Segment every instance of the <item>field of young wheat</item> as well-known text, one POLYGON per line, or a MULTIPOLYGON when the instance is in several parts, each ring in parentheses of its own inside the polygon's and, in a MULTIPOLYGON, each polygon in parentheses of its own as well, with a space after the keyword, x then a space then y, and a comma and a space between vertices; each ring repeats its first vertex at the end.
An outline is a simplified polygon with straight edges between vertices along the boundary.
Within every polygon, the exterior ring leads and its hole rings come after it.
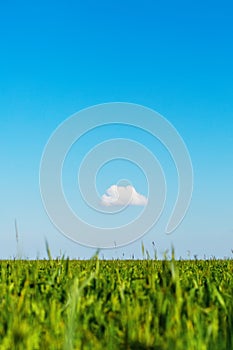
POLYGON ((0 261, 0 350, 30 349, 55 350, 87 349, 96 350, 142 349, 217 350, 233 350, 233 260, 198 260, 182 261, 168 260, 160 261, 147 259, 126 261, 118 260, 106 261, 95 258, 87 261, 80 261, 65 259, 28 261, 24 260, 0 261))

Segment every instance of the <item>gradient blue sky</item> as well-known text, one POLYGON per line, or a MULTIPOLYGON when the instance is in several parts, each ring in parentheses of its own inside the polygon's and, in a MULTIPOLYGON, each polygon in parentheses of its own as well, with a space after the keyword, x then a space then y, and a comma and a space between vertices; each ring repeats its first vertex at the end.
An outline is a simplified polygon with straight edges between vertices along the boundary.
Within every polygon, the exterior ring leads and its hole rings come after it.
MULTIPOLYGON (((57 256, 61 251, 72 257, 91 257, 95 251, 76 244, 61 235, 50 222, 42 206, 38 184, 40 159, 45 145, 50 135, 61 122, 80 109, 99 103, 116 101, 131 102, 147 106, 159 112, 175 126, 185 141, 193 162, 195 181, 192 203, 185 219, 178 229, 170 237, 161 232, 167 219, 165 212, 155 229, 142 238, 145 245, 150 251, 154 240, 160 255, 174 243, 177 256, 187 257, 188 251, 192 254, 221 257, 232 256, 233 242, 233 5, 231 1, 98 1, 38 1, 13 1, 0 4, 0 153, 1 157, 0 208, 0 259, 15 256, 16 250, 14 219, 17 219, 20 236, 21 255, 27 257, 45 256, 45 236, 48 241, 53 255, 57 256)), ((107 257, 141 256, 141 240, 117 250, 104 250, 101 254, 107 257)), ((103 178, 98 180, 100 191, 110 182, 111 171, 103 170, 103 178)), ((171 192, 173 188, 171 168, 167 165, 166 156, 161 149, 161 160, 170 176, 171 192)), ((139 192, 145 191, 142 179, 139 183, 139 192)), ((107 138, 109 131, 104 129, 102 137, 107 138)), ((78 170, 67 167, 70 172, 78 170)), ((119 169, 124 170, 123 163, 119 169)), ((129 169, 128 174, 135 172, 129 169)), ((138 135, 130 135, 136 139, 138 135)))

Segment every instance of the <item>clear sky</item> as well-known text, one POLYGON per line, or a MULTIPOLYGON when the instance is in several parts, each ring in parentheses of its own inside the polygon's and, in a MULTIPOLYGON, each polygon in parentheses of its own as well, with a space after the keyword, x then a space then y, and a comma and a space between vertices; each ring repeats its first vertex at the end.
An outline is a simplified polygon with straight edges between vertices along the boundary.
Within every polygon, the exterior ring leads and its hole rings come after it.
MULTIPOLYGON (((45 238, 47 239, 53 255, 58 256, 61 252, 72 257, 90 257, 95 253, 95 249, 86 248, 67 239, 54 228, 46 214, 41 201, 39 186, 39 166, 45 144, 56 127, 71 115, 82 109, 96 104, 119 101, 140 104, 156 110, 171 122, 183 138, 190 153, 194 171, 194 188, 192 201, 188 213, 179 228, 169 237, 163 233, 177 184, 174 167, 171 163, 169 157, 159 144, 154 144, 149 136, 128 128, 119 129, 119 137, 129 137, 146 145, 160 160, 167 178, 169 199, 166 209, 156 227, 143 237, 144 244, 151 252, 153 240, 160 255, 174 244, 177 256, 186 257, 190 255, 223 257, 232 256, 233 242, 233 6, 232 1, 83 1, 43 1, 13 1, 0 4, 0 148, 1 170, 0 195, 0 258, 16 256, 16 246, 14 220, 17 219, 20 245, 20 254, 25 257, 45 256, 45 238)), ((145 179, 140 171, 124 161, 116 161, 103 167, 97 177, 97 189, 101 194, 119 179, 131 177, 138 192, 146 195, 145 179)), ((64 187, 67 186, 67 198, 76 206, 73 188, 82 154, 94 145, 92 140, 107 140, 115 131, 105 128, 94 135, 89 135, 78 147, 74 146, 65 164, 64 187)), ((106 257, 141 256, 141 240, 121 248, 100 251, 106 257)))

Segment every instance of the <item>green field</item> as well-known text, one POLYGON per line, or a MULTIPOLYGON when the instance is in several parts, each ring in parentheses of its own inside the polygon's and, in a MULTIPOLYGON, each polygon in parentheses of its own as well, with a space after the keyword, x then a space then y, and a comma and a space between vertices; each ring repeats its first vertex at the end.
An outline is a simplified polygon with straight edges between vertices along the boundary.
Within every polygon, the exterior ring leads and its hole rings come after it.
POLYGON ((95 259, 85 261, 70 261, 66 259, 28 261, 22 260, 0 261, 0 350, 29 349, 55 350, 82 349, 102 350, 107 349, 157 349, 182 349, 210 350, 233 349, 233 260, 196 260, 184 261, 166 260, 162 261, 152 260, 133 260, 127 261, 117 260, 107 261, 95 259))

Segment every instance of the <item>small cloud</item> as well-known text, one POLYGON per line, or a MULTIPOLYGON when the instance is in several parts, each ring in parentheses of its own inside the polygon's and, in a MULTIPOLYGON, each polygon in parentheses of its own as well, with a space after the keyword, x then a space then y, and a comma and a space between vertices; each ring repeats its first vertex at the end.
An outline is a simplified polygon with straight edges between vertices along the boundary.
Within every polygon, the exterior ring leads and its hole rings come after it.
POLYGON ((111 187, 107 189, 105 193, 101 198, 101 204, 104 206, 123 206, 128 205, 139 206, 143 206, 147 205, 148 199, 144 196, 138 193, 137 192, 134 187, 129 185, 127 186, 122 186, 112 185, 111 187))

